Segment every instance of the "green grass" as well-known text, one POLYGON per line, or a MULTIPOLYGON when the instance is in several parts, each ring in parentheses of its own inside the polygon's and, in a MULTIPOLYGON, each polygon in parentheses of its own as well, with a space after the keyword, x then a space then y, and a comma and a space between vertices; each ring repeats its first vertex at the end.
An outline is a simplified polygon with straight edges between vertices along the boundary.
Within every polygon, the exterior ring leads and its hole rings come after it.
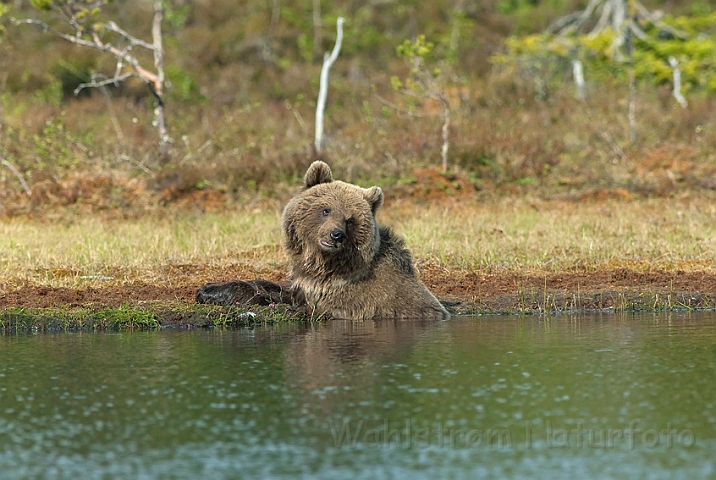
POLYGON ((266 323, 278 323, 313 320, 304 314, 285 306, 265 307, 233 307, 227 308, 204 305, 155 304, 138 307, 127 305, 118 308, 97 310, 90 308, 11 308, 0 310, 0 332, 23 331, 76 331, 141 330, 177 327, 232 327, 266 323))
POLYGON ((134 309, 128 306, 115 309, 105 309, 96 311, 86 308, 64 308, 42 309, 8 308, 0 312, 0 330, 8 331, 31 330, 49 331, 66 330, 90 330, 147 329, 160 327, 156 313, 134 309))

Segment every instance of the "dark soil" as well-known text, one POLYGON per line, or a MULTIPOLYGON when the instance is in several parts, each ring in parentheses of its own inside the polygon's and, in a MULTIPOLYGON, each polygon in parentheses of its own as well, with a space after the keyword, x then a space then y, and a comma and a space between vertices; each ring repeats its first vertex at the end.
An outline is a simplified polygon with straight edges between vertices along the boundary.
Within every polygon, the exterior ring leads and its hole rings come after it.
MULTIPOLYGON (((652 311, 659 310, 716 308, 716 275, 710 273, 653 271, 645 272, 621 269, 539 275, 522 275, 511 273, 483 273, 428 268, 421 270, 421 279, 456 314, 478 313, 483 314, 608 311, 652 311)), ((198 265, 183 265, 165 268, 160 277, 164 279, 160 284, 152 285, 141 282, 79 288, 53 287, 29 284, 11 287, 0 285, 0 308, 115 308, 123 306, 159 303, 180 306, 193 304, 196 290, 205 283, 238 279, 266 278, 275 281, 284 281, 282 272, 258 271, 251 268, 233 267, 222 269, 198 265)), ((172 316, 160 316, 159 321, 163 326, 175 323, 172 316)))
POLYGON ((716 304, 716 275, 698 272, 671 272, 659 271, 641 272, 624 269, 615 269, 590 272, 549 274, 543 275, 495 274, 483 275, 478 272, 427 272, 423 280, 440 298, 458 302, 456 312, 495 313, 518 312, 533 313, 544 312, 622 310, 657 310, 687 308, 714 308, 716 304))

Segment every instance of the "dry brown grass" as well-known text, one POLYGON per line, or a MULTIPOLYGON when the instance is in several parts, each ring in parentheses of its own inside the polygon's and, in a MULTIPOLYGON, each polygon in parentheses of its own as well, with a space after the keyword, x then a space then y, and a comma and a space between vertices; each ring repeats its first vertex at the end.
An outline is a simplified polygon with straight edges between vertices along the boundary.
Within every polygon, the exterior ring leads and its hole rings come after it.
MULTIPOLYGON (((112 72, 113 61, 30 28, 8 28, 0 48, 0 154, 23 172, 31 186, 55 195, 55 185, 88 171, 139 178, 153 193, 166 191, 173 198, 210 186, 233 200, 279 195, 283 187, 301 176, 312 157, 313 120, 320 62, 313 61, 313 49, 301 43, 312 28, 310 17, 289 15, 293 8, 283 4, 281 18, 271 34, 273 59, 261 58, 271 12, 264 3, 219 1, 187 3, 187 21, 166 21, 167 113, 173 142, 171 163, 160 170, 150 94, 140 81, 109 90, 111 101, 98 91, 87 90, 78 98, 70 93, 79 82, 89 80, 90 72, 112 72)), ((664 196, 716 188, 716 121, 713 98, 696 89, 688 91, 689 108, 681 109, 670 95, 668 86, 658 87, 639 81, 637 99, 637 143, 628 144, 627 86, 614 80, 589 77, 587 102, 575 101, 569 76, 549 79, 549 90, 536 97, 535 72, 490 64, 490 55, 498 52, 506 34, 540 30, 561 14, 558 7, 524 5, 509 15, 489 2, 465 6, 469 21, 462 27, 458 62, 447 67, 444 86, 452 105, 449 165, 470 178, 486 194, 522 194, 551 198, 556 194, 579 194, 595 189, 623 189, 633 195, 664 196)), ((376 93, 396 104, 429 114, 436 106, 405 97, 391 89, 391 75, 406 73, 407 66, 395 53, 396 44, 421 32, 439 38, 454 30, 441 2, 422 2, 419 9, 390 1, 348 10, 348 41, 331 75, 331 91, 327 107, 325 156, 341 179, 390 186, 412 175, 415 169, 440 163, 440 117, 411 118, 379 101, 376 93)), ((21 192, 20 183, 5 169, 0 169, 0 215, 33 213, 55 200, 40 197, 28 207, 14 208, 13 196, 21 192)), ((146 2, 134 0, 108 6, 108 14, 133 31, 146 33, 146 2)), ((15 2, 17 17, 40 15, 25 2, 15 2)), ((103 196, 117 197, 122 185, 116 185, 103 196)), ((562 14, 577 7, 568 1, 562 14)), ((679 5, 668 5, 667 11, 680 11, 679 5)), ((323 14, 344 8, 336 4, 323 14)), ((321 48, 331 44, 325 35, 321 48)))
MULTIPOLYGON (((716 271, 716 203, 713 195, 681 198, 622 201, 547 201, 510 198, 485 204, 472 200, 433 204, 403 200, 390 202, 379 214, 379 220, 405 236, 419 267, 478 272, 485 274, 508 272, 532 275, 560 272, 579 272, 621 268, 643 271, 716 271)), ((44 285, 76 287, 96 283, 97 276, 113 276, 104 283, 153 282, 168 268, 185 265, 216 267, 243 265, 256 270, 285 271, 286 258, 281 248, 280 211, 277 205, 215 214, 181 214, 156 218, 102 220, 96 216, 67 221, 32 220, 25 218, 5 219, 0 226, 0 284, 15 285, 27 282, 44 285)))
POLYGON ((713 271, 716 266, 716 208, 711 197, 676 199, 651 199, 635 201, 608 200, 579 202, 526 200, 513 198, 488 204, 445 207, 432 206, 420 209, 408 205, 388 210, 383 218, 394 225, 409 238, 412 249, 421 261, 453 269, 477 270, 487 272, 509 271, 533 274, 560 272, 589 271, 607 268, 629 268, 639 270, 700 270, 713 271))
MULTIPOLYGON (((716 190, 716 121, 711 98, 693 98, 688 109, 674 108, 673 102, 660 100, 656 94, 644 90, 638 98, 638 142, 632 146, 623 140, 627 137, 626 110, 622 104, 623 88, 603 86, 593 92, 587 105, 575 101, 567 88, 545 101, 535 101, 527 92, 494 79, 472 85, 454 112, 449 156, 451 168, 469 178, 485 196, 527 194, 549 199, 559 195, 580 195, 595 189, 620 189, 637 196, 669 196, 689 191, 716 190)), ((97 94, 56 106, 5 93, 4 129, 0 130, 0 153, 21 171, 32 188, 45 191, 80 174, 127 176, 141 181, 152 194, 168 189, 180 195, 210 187, 237 201, 263 196, 275 197, 301 177, 312 157, 311 145, 313 106, 305 99, 270 100, 246 106, 209 103, 201 106, 172 104, 173 161, 159 170, 155 134, 150 125, 152 105, 120 97, 113 101, 119 128, 107 119, 106 99, 97 94)), ((339 107, 332 103, 327 113, 327 143, 324 156, 340 179, 389 187, 411 177, 415 168, 439 164, 441 138, 438 118, 403 118, 384 106, 367 91, 344 92, 339 107)), ((28 208, 12 209, 12 198, 23 195, 20 183, 7 169, 0 169, 0 192, 6 214, 28 213, 28 208)), ((121 196, 123 185, 110 186, 104 197, 121 196)), ((48 199, 33 199, 33 208, 42 208, 48 199)))

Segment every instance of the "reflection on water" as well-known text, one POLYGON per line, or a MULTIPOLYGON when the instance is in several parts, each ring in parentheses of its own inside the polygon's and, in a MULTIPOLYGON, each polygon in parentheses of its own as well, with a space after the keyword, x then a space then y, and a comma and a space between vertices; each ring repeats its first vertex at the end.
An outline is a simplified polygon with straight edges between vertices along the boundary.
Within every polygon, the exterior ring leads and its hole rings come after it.
POLYGON ((555 317, 462 317, 443 322, 332 322, 321 324, 268 326, 249 329, 93 334, 12 335, 0 337, 0 478, 221 478, 254 477, 369 478, 707 478, 716 476, 716 320, 713 313, 687 314, 555 317))

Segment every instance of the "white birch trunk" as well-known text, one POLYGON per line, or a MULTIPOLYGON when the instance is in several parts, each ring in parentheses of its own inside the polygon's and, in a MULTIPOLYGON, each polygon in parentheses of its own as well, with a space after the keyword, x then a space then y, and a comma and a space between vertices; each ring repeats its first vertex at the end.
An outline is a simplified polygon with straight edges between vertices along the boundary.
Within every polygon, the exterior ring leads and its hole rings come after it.
POLYGON ((323 117, 327 95, 329 71, 331 67, 336 60, 340 52, 342 42, 344 17, 337 18, 337 36, 335 45, 331 54, 325 53, 323 65, 320 77, 320 84, 316 110, 316 119, 314 144, 317 155, 321 153, 323 140, 323 117))
POLYGON ((585 91, 584 77, 583 70, 583 66, 581 61, 576 58, 573 62, 573 75, 577 93, 577 99, 584 100, 586 96, 585 91))
POLYGON ((444 122, 442 128, 442 135, 443 143, 441 151, 442 163, 442 171, 447 173, 448 163, 449 135, 450 117, 450 111, 449 106, 445 108, 443 116, 444 122))
POLYGON ((163 18, 163 11, 162 0, 154 0, 154 14, 152 30, 154 62, 156 71, 156 80, 154 83, 155 105, 155 119, 160 141, 160 152, 163 163, 168 159, 168 149, 171 142, 168 132, 165 114, 164 95, 164 90, 165 76, 163 68, 163 49, 161 25, 163 18))
POLYGON ((686 108, 688 104, 685 98, 681 92, 681 73, 679 67, 679 63, 674 56, 670 56, 668 60, 670 65, 672 69, 673 83, 673 95, 676 100, 682 108, 686 108))

